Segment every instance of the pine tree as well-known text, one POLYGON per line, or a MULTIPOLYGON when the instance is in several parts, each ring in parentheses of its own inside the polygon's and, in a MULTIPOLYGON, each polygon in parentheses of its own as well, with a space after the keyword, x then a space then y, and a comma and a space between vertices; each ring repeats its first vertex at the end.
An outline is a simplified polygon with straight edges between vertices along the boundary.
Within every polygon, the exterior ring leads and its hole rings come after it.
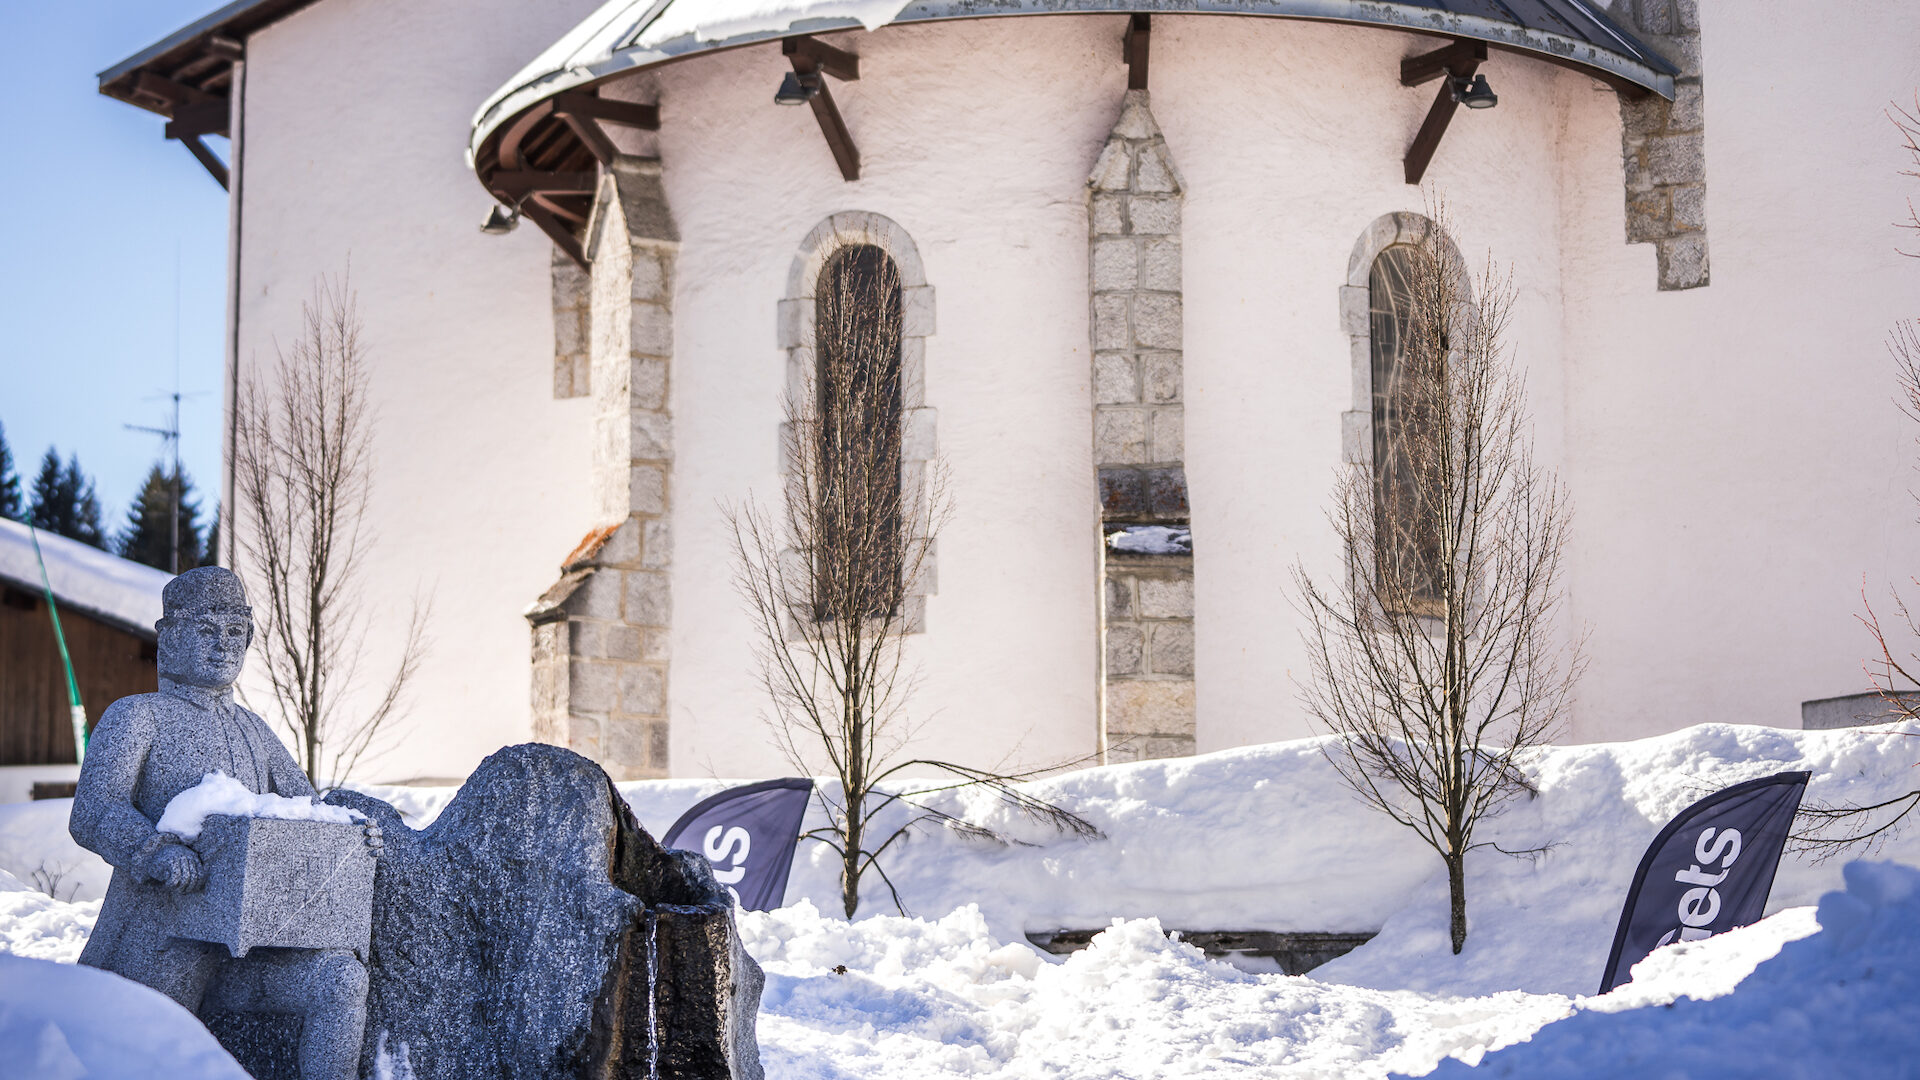
POLYGON ((222 507, 216 502, 212 518, 206 529, 204 539, 204 550, 199 566, 219 566, 220 536, 222 521, 222 507))
POLYGON ((30 520, 35 527, 103 549, 107 549, 107 539, 102 520, 102 512, 93 481, 82 471, 76 455, 71 455, 63 468, 54 448, 49 447, 33 486, 30 520))
POLYGON ((175 521, 178 532, 177 564, 169 522, 176 496, 173 473, 156 462, 129 510, 126 524, 118 540, 118 550, 122 557, 170 572, 184 571, 202 564, 202 538, 198 523, 199 506, 190 499, 194 489, 190 478, 183 474, 179 477, 178 510, 175 521))
POLYGON ((5 439, 4 426, 0 424, 0 517, 12 520, 24 520, 26 513, 19 477, 16 472, 10 449, 5 439))

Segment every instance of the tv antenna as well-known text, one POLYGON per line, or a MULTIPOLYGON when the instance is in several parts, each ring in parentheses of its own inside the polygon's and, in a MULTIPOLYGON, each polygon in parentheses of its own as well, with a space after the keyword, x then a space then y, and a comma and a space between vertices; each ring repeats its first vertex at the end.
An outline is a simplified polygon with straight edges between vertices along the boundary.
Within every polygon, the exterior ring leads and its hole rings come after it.
POLYGON ((157 435, 163 439, 163 454, 170 448, 172 455, 172 468, 170 482, 169 549, 168 571, 177 575, 180 571, 180 521, 183 496, 181 454, 180 408, 183 395, 180 389, 180 263, 179 243, 176 239, 174 286, 173 364, 174 370, 173 391, 159 396, 170 400, 172 408, 170 425, 164 428, 126 424, 127 429, 157 435))

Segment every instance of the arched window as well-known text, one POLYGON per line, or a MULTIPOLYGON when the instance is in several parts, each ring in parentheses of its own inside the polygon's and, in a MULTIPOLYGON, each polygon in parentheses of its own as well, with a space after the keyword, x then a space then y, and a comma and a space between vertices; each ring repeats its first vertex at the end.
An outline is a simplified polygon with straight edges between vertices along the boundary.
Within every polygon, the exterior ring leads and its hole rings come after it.
POLYGON ((932 539, 922 535, 936 471, 936 410, 926 402, 927 344, 935 329, 935 295, 914 242, 903 227, 880 213, 842 210, 817 223, 802 240, 789 269, 784 295, 777 306, 776 333, 785 361, 787 399, 806 403, 805 434, 783 423, 779 437, 781 473, 787 483, 804 483, 826 498, 811 501, 819 510, 808 531, 820 542, 861 544, 864 575, 840 575, 837 587, 879 582, 883 587, 864 591, 879 602, 821 596, 815 607, 822 612, 874 611, 898 604, 896 626, 905 633, 924 633, 928 600, 938 587, 932 539))
POLYGON ((903 315, 900 272, 893 258, 878 245, 857 243, 839 247, 823 262, 814 292, 816 428, 820 519, 816 523, 818 579, 827 593, 818 599, 824 615, 862 608, 874 616, 892 611, 902 600, 902 411, 901 374, 903 315))
POLYGON ((1374 495, 1374 554, 1381 598, 1414 614, 1437 614, 1440 547, 1438 507, 1430 505, 1429 485, 1421 482, 1422 474, 1435 467, 1432 409, 1428 391, 1433 380, 1417 369, 1409 350, 1418 349, 1416 292, 1434 279, 1421 264, 1432 257, 1422 248, 1402 243, 1386 247, 1374 258, 1368 278, 1368 323, 1371 369, 1371 460, 1374 495))

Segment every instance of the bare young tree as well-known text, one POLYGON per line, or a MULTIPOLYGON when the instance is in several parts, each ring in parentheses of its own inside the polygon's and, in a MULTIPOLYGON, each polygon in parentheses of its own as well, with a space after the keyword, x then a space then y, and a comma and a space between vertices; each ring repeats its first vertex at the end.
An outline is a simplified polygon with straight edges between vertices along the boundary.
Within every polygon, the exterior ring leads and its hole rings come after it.
POLYGON ((1582 666, 1578 645, 1559 637, 1560 579, 1570 511, 1562 484, 1534 463, 1524 386, 1503 343, 1514 297, 1511 281, 1487 267, 1474 305, 1467 273, 1445 238, 1446 214, 1438 207, 1435 225, 1418 245, 1390 249, 1375 271, 1375 462, 1342 471, 1329 517, 1346 555, 1345 573, 1335 581, 1317 581, 1300 565, 1294 571, 1312 669, 1302 702, 1337 737, 1324 748, 1327 758, 1361 799, 1413 831, 1442 857, 1449 875, 1451 947, 1459 954, 1467 936, 1465 866, 1478 826, 1520 793, 1534 791, 1523 770, 1529 749, 1551 740, 1582 666))
POLYGON ((345 783, 364 756, 378 750, 426 650, 427 604, 414 597, 399 655, 370 708, 353 701, 361 673, 368 614, 361 587, 362 563, 375 538, 364 520, 372 485, 374 416, 368 394, 369 363, 349 279, 317 281, 313 297, 303 304, 301 334, 290 347, 280 349, 269 378, 249 371, 235 406, 236 532, 240 571, 248 581, 261 626, 256 655, 282 720, 294 737, 296 757, 314 784, 323 789, 345 783))
POLYGON ((795 768, 812 774, 821 765, 838 780, 838 792, 815 787, 829 824, 803 835, 833 849, 840 859, 843 908, 850 919, 859 907, 861 878, 871 869, 886 883, 898 909, 901 901, 879 860, 922 822, 936 822, 971 836, 1005 839, 933 806, 927 797, 962 787, 985 785, 1028 816, 1080 836, 1098 835, 1088 822, 1013 786, 1033 774, 1012 774, 903 755, 915 728, 906 713, 916 678, 904 651, 916 615, 911 585, 930 572, 935 540, 952 507, 940 463, 903 468, 901 388, 902 315, 897 265, 877 243, 855 243, 840 248, 820 271, 816 300, 814 363, 794 372, 784 404, 783 489, 777 512, 750 501, 726 509, 735 554, 735 584, 755 624, 758 675, 771 703, 770 727, 777 744, 795 768), (882 832, 876 822, 897 803, 908 810, 906 821, 882 832), (949 782, 904 784, 904 773, 943 773, 949 782))

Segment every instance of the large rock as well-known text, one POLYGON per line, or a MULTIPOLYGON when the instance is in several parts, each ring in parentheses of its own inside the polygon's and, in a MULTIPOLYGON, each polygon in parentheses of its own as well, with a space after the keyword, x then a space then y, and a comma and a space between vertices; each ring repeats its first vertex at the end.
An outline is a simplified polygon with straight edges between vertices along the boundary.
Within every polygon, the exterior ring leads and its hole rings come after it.
POLYGON ((760 1080, 762 1073, 753 1029, 764 976, 739 943, 731 901, 698 854, 667 850, 641 829, 603 771, 590 760, 562 748, 530 743, 505 749, 486 759, 439 818, 423 831, 408 829, 391 805, 357 793, 337 792, 328 800, 366 812, 385 830, 385 850, 375 880, 365 1069, 381 1048, 397 1059, 403 1047, 417 1080, 621 1077, 668 1080, 760 1080))

